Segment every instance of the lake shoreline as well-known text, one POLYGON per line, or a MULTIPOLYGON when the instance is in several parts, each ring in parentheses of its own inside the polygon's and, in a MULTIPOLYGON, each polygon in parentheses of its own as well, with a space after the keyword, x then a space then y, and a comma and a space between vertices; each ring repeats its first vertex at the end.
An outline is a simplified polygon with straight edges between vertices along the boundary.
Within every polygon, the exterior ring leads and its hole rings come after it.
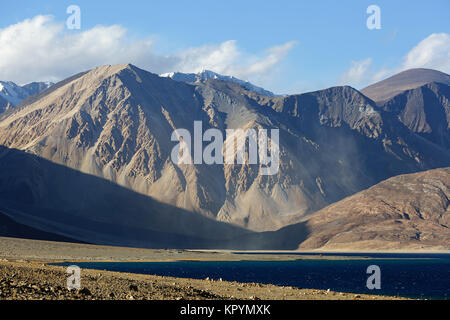
POLYGON ((81 276, 81 286, 79 290, 67 290, 66 285, 68 275, 65 267, 45 264, 35 261, 12 261, 0 260, 0 300, 408 300, 405 298, 363 294, 337 292, 328 290, 303 289, 256 283, 245 283, 208 279, 200 279, 180 278, 90 269, 82 269, 81 276))
POLYGON ((212 299, 219 300, 252 300, 256 299, 269 300, 287 299, 292 300, 361 300, 407 299, 397 297, 378 295, 337 292, 329 290, 303 289, 267 284, 184 278, 90 269, 82 269, 82 290, 70 291, 66 289, 66 268, 48 264, 62 262, 150 262, 197 261, 244 261, 342 260, 363 259, 353 257, 312 255, 308 256, 283 253, 279 255, 273 252, 269 254, 247 254, 241 251, 238 255, 233 251, 211 250, 145 249, 35 240, 0 237, 0 299, 59 299, 64 300, 81 299, 124 300, 145 299, 168 300, 212 299))
POLYGON ((291 260, 321 259, 334 260, 364 259, 364 256, 352 256, 352 254, 368 254, 399 253, 403 254, 420 253, 449 254, 449 250, 435 251, 416 251, 412 250, 396 251, 326 251, 288 251, 282 250, 278 251, 270 250, 265 251, 251 250, 215 250, 183 249, 148 249, 129 247, 112 246, 36 240, 4 237, 0 237, 0 258, 15 260, 22 259, 46 262, 52 262, 77 261, 82 262, 97 261, 114 262, 112 261, 144 262, 197 260, 202 261, 274 260, 286 261, 291 260), (331 255, 336 252, 336 256, 331 255), (350 256, 345 256, 346 252, 350 256))

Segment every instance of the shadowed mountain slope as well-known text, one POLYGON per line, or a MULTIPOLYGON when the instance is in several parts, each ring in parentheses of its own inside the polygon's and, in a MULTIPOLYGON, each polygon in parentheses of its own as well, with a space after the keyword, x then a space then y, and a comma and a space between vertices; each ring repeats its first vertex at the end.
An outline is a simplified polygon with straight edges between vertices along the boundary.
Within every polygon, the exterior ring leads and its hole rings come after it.
POLYGON ((84 242, 69 238, 56 234, 47 232, 37 229, 28 226, 23 224, 18 223, 4 214, 0 213, 0 237, 10 237, 27 239, 38 240, 55 241, 77 243, 82 243, 84 242))
POLYGON ((397 95, 380 105, 381 108, 392 113, 406 126, 412 131, 434 143, 448 150, 450 149, 450 86, 445 84, 433 82, 411 90, 407 90, 397 95))
POLYGON ((68 168, 22 151, 0 147, 0 212, 13 219, 16 223, 54 234, 91 243, 154 248, 176 247, 191 248, 207 248, 216 240, 224 241, 248 233, 248 231, 195 214, 157 201, 151 198, 134 192, 109 181, 68 168))

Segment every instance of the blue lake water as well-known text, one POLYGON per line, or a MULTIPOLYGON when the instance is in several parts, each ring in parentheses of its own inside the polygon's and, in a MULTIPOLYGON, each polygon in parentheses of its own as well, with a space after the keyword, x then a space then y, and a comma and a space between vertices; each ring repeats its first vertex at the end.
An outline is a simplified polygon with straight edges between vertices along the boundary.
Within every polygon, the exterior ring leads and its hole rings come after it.
MULTIPOLYGON (((221 279, 229 281, 254 282, 314 289, 330 289, 334 291, 389 295, 428 299, 450 299, 450 255, 436 255, 428 254, 422 255, 400 254, 388 254, 388 257, 380 257, 376 255, 369 259, 345 260, 322 260, 266 261, 185 261, 163 262, 82 262, 57 264, 63 266, 74 264, 84 268, 166 276, 203 279, 207 277, 214 279, 221 279), (378 265, 381 270, 381 289, 368 290, 366 286, 366 281, 369 276, 366 271, 369 265, 378 265)), ((351 254, 363 256, 367 254, 351 254)))

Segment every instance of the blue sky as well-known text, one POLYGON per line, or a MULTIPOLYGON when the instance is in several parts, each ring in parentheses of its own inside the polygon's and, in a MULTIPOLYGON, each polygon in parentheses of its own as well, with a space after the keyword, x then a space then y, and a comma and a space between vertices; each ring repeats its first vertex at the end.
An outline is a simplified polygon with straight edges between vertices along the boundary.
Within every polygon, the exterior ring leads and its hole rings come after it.
POLYGON ((450 0, 412 1, 349 0, 345 1, 318 0, 314 1, 254 1, 246 0, 217 1, 213 0, 179 1, 61 1, 16 1, 2 2, 0 16, 0 79, 21 82, 36 80, 56 80, 98 64, 131 62, 152 72, 189 71, 194 72, 203 67, 244 78, 278 93, 296 93, 323 88, 339 84, 348 84, 359 88, 409 67, 431 67, 449 73, 450 63, 449 24, 450 0), (63 27, 68 16, 65 9, 73 3, 81 8, 81 30, 68 30, 63 27), (366 25, 368 6, 374 4, 381 8, 381 30, 369 30, 366 25), (34 18, 30 24, 23 22, 34 18), (38 16, 47 17, 39 21, 38 16))

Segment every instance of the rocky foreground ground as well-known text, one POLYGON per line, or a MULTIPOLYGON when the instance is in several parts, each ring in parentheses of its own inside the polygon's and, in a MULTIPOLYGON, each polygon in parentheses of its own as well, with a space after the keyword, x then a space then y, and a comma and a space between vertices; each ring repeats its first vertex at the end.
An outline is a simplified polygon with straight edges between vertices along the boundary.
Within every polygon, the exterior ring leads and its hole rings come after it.
POLYGON ((207 279, 203 280, 166 277, 93 270, 82 270, 81 279, 81 288, 77 290, 68 290, 66 286, 67 279, 66 268, 57 266, 51 266, 35 261, 9 261, 1 260, 0 265, 0 300, 124 300, 200 300, 204 299, 227 300, 271 300, 288 299, 303 300, 332 299, 342 300, 371 299, 395 299, 390 297, 344 293, 322 290, 302 289, 252 283, 241 283, 207 279))

